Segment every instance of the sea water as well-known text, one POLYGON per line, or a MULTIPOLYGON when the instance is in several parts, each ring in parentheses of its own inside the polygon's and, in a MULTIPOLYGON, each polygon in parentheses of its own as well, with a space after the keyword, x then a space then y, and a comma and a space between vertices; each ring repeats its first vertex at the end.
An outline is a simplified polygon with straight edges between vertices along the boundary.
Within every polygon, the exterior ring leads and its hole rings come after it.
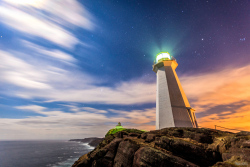
POLYGON ((73 165, 73 164, 80 156, 85 154, 94 149, 95 148, 91 147, 86 143, 75 142, 69 141, 0 141, 0 167, 28 167, 26 166, 33 167, 69 167, 73 165))

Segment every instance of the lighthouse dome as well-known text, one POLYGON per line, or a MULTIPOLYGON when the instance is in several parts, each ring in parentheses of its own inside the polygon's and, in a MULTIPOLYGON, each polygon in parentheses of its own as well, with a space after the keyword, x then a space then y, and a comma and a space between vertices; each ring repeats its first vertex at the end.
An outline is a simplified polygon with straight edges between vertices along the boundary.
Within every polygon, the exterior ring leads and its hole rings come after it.
POLYGON ((171 60, 171 55, 167 52, 161 52, 157 54, 156 57, 156 62, 154 63, 157 63, 161 61, 167 60, 171 60))

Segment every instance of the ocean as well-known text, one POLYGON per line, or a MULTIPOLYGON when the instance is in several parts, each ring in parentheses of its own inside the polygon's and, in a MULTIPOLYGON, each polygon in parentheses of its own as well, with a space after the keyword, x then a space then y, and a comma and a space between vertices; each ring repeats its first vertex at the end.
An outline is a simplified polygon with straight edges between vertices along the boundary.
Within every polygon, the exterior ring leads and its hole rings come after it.
POLYGON ((86 143, 84 143, 69 141, 0 141, 0 167, 28 167, 26 166, 35 167, 70 167, 81 155, 85 154, 94 149, 95 148, 90 146, 86 143))

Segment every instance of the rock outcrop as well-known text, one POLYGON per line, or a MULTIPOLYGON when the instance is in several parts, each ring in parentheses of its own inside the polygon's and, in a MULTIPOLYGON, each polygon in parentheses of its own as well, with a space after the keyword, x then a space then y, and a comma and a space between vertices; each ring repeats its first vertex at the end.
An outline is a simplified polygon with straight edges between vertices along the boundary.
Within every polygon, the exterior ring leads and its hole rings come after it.
POLYGON ((99 146, 97 145, 104 139, 102 138, 93 137, 91 138, 77 139, 71 139, 68 141, 74 141, 76 142, 89 143, 87 144, 93 147, 99 146))
POLYGON ((74 163, 72 167, 151 167, 164 167, 169 166, 178 167, 215 166, 213 167, 226 166, 230 167, 237 166, 250 166, 250 133, 233 133, 201 128, 164 128, 166 129, 152 131, 143 133, 136 130, 125 130, 112 135, 107 135, 101 143, 92 151, 82 156, 74 163))

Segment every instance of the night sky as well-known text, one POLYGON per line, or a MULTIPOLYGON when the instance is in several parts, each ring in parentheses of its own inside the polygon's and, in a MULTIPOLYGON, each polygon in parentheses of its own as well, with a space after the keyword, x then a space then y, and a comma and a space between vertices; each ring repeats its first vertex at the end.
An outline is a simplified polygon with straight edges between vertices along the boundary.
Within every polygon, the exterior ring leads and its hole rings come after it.
POLYGON ((166 51, 176 58, 179 65, 176 70, 191 106, 196 109, 196 117, 200 126, 212 128, 216 125, 233 129, 250 130, 250 3, 246 0, 197 1, 193 0, 173 1, 127 0, 114 1, 108 0, 1 0, 0 7, 0 140, 39 139, 58 139, 81 138, 94 136, 101 137, 120 121, 124 127, 151 130, 155 129, 156 74, 151 69, 157 53, 166 51))

